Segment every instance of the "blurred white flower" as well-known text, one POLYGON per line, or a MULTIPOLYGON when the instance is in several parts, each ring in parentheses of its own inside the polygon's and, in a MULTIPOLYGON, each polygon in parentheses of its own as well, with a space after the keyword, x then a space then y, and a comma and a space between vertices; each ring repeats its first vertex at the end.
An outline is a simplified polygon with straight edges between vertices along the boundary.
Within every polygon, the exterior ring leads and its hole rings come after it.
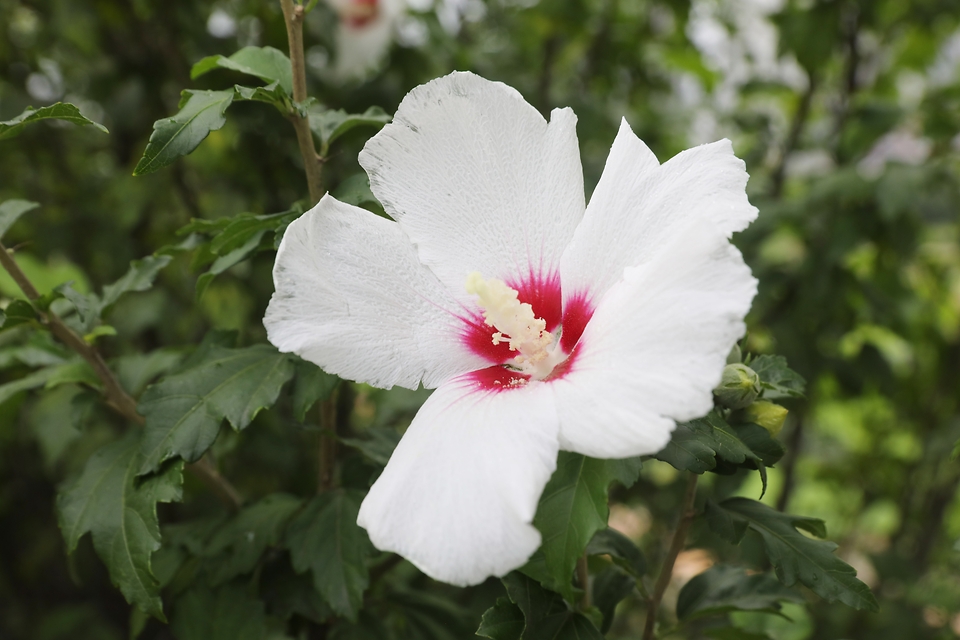
POLYGON ((858 172, 866 178, 875 178, 881 176, 888 162, 894 162, 910 165, 919 165, 926 161, 932 150, 932 143, 929 139, 917 136, 910 131, 902 130, 895 130, 884 135, 877 141, 868 153, 858 164, 858 172))
POLYGON ((222 9, 218 8, 213 10, 208 19, 206 26, 208 33, 214 37, 223 39, 236 35, 237 31, 237 21, 228 13, 222 9))

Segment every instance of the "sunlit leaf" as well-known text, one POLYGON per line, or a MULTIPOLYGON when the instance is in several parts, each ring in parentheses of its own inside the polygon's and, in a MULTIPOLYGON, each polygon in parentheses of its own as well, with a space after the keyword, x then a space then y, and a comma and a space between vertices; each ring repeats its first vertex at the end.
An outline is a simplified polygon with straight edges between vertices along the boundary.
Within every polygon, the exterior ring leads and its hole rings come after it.
POLYGON ((276 81, 288 95, 293 93, 292 67, 289 58, 282 52, 272 47, 267 46, 263 47, 247 46, 228 57, 217 55, 207 57, 194 64, 191 70, 191 78, 194 79, 217 68, 227 69, 254 76, 271 83, 276 81))
POLYGON ((154 125, 154 130, 142 157, 134 170, 134 175, 142 175, 153 172, 172 163, 178 158, 191 153, 210 132, 221 128, 226 123, 225 112, 232 102, 234 95, 233 91, 211 91, 185 90, 182 95, 180 110, 176 115, 156 121, 154 125))

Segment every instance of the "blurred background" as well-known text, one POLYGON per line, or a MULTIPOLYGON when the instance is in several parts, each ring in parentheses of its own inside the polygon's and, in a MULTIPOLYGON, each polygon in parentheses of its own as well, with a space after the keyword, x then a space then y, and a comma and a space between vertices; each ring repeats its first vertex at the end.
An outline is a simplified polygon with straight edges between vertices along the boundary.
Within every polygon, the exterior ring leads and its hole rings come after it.
MULTIPOLYGON (((744 351, 782 354, 808 381, 808 399, 790 402, 791 415, 781 435, 789 454, 771 473, 765 504, 824 520, 841 556, 877 594, 883 609, 876 616, 820 602, 785 609, 793 621, 741 614, 740 625, 782 640, 960 638, 960 464, 952 454, 960 435, 960 16, 957 0, 540 0, 379 0, 371 14, 322 0, 307 18, 306 42, 310 93, 326 106, 360 113, 373 104, 392 113, 408 89, 452 70, 470 70, 513 86, 543 113, 567 105, 575 110, 588 196, 598 179, 622 116, 663 161, 689 146, 728 137, 751 174, 748 190, 761 218, 736 239, 760 283, 744 351)), ((225 128, 212 133, 195 153, 150 176, 131 177, 156 120, 174 113, 183 88, 225 88, 242 79, 225 70, 191 81, 190 66, 202 57, 251 45, 287 48, 280 3, 263 0, 205 2, 150 0, 0 0, 0 122, 27 108, 68 100, 111 131, 39 125, 0 145, 0 199, 21 198, 42 203, 4 238, 42 292, 70 279, 82 293, 117 279, 133 260, 177 240, 174 232, 191 219, 280 212, 307 195, 293 130, 275 109, 255 102, 233 105, 225 128)), ((86 543, 68 562, 54 514, 55 487, 81 467, 91 448, 111 437, 110 427, 76 417, 92 410, 85 394, 69 384, 46 396, 17 394, 0 403, 0 638, 126 638, 129 609, 86 543)), ((196 303, 189 259, 177 259, 153 290, 124 298, 108 319, 118 332, 100 345, 109 356, 196 344, 209 328, 238 329, 245 344, 266 341, 260 320, 272 290, 269 251, 222 274, 196 303)), ((251 496, 294 485, 311 463, 278 421, 264 414, 242 439, 217 444, 235 449, 233 479, 251 496)), ((616 493, 611 522, 646 547, 658 547, 671 529, 681 483, 672 467, 651 461, 634 490, 616 493)), ((356 156, 371 131, 358 128, 344 137, 323 170, 326 189, 368 193, 356 156)), ((422 396, 358 390, 353 401, 357 419, 384 424, 413 410, 422 396)), ((727 494, 760 495, 756 475, 710 476, 705 484, 727 494)), ((687 551, 678 562, 675 586, 711 564, 714 549, 687 551)), ((0 382, 15 380, 48 357, 38 350, 35 361, 0 357, 0 382)), ((635 637, 642 606, 618 622, 610 637, 635 637)), ((0 299, 19 295, 10 279, 0 273, 0 299)))

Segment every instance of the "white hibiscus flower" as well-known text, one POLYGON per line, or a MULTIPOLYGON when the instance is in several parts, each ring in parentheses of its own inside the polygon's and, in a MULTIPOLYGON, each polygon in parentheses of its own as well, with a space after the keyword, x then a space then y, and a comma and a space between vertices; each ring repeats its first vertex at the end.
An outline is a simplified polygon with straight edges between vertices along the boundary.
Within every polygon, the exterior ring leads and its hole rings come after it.
POLYGON ((512 88, 468 73, 454 73, 414 89, 403 99, 393 122, 368 142, 360 156, 374 192, 394 222, 327 196, 286 230, 274 268, 275 291, 264 320, 271 342, 345 378, 378 386, 435 387, 361 506, 359 521, 379 549, 398 552, 433 578, 464 586, 520 567, 540 545, 540 533, 531 525, 539 498, 561 449, 601 458, 618 458, 658 452, 668 441, 675 423, 707 414, 729 350, 745 330, 744 321, 757 284, 729 237, 757 217, 744 192, 748 174, 726 140, 684 151, 663 165, 623 121, 590 204, 586 207, 574 115, 570 109, 554 109, 549 123, 512 88))

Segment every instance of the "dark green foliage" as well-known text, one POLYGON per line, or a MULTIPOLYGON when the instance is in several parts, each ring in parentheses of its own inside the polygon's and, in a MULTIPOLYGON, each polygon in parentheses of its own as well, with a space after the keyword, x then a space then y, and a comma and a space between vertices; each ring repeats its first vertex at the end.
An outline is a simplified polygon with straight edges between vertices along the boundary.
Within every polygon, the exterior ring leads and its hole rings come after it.
POLYGON ((760 611, 770 613, 779 613, 783 601, 803 603, 801 595, 795 590, 785 586, 767 573, 749 575, 741 568, 724 565, 717 565, 691 579, 683 588, 678 597, 676 611, 678 619, 684 620, 741 610, 746 611, 760 611))
POLYGON ((571 610, 562 597, 556 593, 546 590, 536 581, 518 572, 513 572, 503 579, 510 600, 517 605, 524 617, 524 627, 520 640, 595 640, 603 637, 591 621, 585 615, 571 610))
POLYGON ((880 608, 876 599, 867 586, 856 578, 856 571, 833 554, 838 545, 828 541, 814 539, 801 534, 799 528, 821 538, 826 537, 825 525, 821 520, 780 513, 758 502, 743 498, 731 498, 720 503, 708 503, 706 517, 714 531, 732 543, 739 543, 748 528, 761 536, 768 557, 779 579, 787 586, 792 586, 799 582, 830 602, 840 601, 856 609, 876 611, 880 608))
POLYGON ((342 110, 327 110, 316 107, 310 111, 310 127, 321 143, 320 154, 325 155, 330 146, 335 141, 349 131, 359 126, 379 128, 390 122, 393 117, 378 107, 371 107, 361 114, 349 114, 342 110))
POLYGON ((589 555, 609 555, 616 564, 635 578, 641 578, 646 572, 646 562, 642 553, 631 540, 614 529, 608 528, 598 531, 592 538, 585 551, 589 555))
POLYGON ((13 199, 0 203, 0 239, 15 222, 24 214, 39 207, 38 203, 23 200, 13 199))

